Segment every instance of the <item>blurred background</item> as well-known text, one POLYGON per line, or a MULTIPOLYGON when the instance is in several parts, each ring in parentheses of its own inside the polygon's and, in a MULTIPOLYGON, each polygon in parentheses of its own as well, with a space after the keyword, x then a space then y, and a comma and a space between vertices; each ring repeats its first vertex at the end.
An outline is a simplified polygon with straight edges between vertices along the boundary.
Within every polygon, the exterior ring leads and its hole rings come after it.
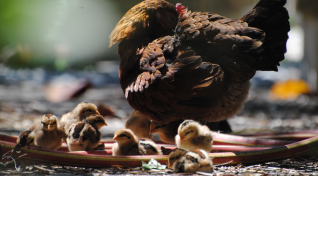
MULTIPOLYGON (((123 126, 123 122, 132 110, 126 101, 118 82, 119 57, 116 52, 118 45, 108 48, 110 33, 125 12, 140 1, 136 0, 14 0, 0 0, 0 133, 17 135, 21 131, 40 118, 43 113, 53 113, 59 117, 76 106, 81 100, 96 103, 108 119, 109 127, 104 131, 104 135, 111 135, 115 129, 123 126)), ((229 121, 234 132, 240 132, 247 129, 261 131, 292 131, 306 129, 313 129, 318 127, 317 71, 318 67, 318 42, 317 37, 318 19, 318 0, 288 0, 287 6, 290 16, 291 30, 289 36, 286 58, 281 64, 278 72, 258 72, 252 80, 252 88, 245 109, 237 116, 229 121)), ((207 11, 233 18, 239 18, 250 10, 259 0, 183 0, 182 4, 192 11, 207 11)), ((170 0, 173 5, 180 1, 170 0)))

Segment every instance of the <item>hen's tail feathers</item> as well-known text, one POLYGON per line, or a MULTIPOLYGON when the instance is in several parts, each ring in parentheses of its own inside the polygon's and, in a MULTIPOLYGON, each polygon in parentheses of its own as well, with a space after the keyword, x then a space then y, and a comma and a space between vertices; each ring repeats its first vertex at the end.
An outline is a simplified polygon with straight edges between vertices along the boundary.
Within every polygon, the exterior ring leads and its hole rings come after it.
POLYGON ((256 62, 256 69, 266 71, 278 71, 277 66, 280 66, 279 62, 282 61, 287 50, 286 47, 286 43, 288 39, 288 32, 290 31, 289 16, 287 9, 283 6, 286 4, 286 0, 260 0, 253 9, 252 11, 251 11, 241 18, 241 20, 248 23, 249 27, 254 27, 264 30, 266 35, 265 39, 262 45, 255 51, 253 51, 251 55, 255 58, 256 62))

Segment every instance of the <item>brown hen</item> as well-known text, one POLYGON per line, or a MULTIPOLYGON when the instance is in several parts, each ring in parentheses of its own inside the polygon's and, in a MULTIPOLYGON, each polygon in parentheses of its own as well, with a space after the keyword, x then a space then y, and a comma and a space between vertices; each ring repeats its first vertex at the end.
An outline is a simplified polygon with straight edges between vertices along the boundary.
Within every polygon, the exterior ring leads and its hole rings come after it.
POLYGON ((276 71, 286 52, 286 44, 290 28, 288 12, 284 6, 287 0, 260 0, 252 10, 240 19, 230 19, 214 13, 189 11, 180 4, 174 5, 162 0, 149 0, 140 3, 129 10, 118 23, 110 36, 110 46, 120 41, 118 51, 120 58, 119 78, 122 88, 129 103, 133 108, 152 120, 160 123, 186 119, 214 122, 232 117, 242 109, 250 87, 250 80, 257 70, 270 71, 276 71))

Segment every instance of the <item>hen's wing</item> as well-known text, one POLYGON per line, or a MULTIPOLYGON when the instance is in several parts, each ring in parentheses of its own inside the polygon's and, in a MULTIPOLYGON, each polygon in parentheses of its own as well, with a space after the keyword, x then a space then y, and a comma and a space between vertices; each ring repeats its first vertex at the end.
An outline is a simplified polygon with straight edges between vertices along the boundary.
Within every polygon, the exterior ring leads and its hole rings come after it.
POLYGON ((216 121, 233 116, 241 109, 248 92, 249 86, 248 80, 252 78, 256 72, 258 61, 256 61, 257 55, 265 39, 265 32, 257 28, 249 27, 246 21, 229 19, 212 13, 190 12, 185 12, 179 19, 175 35, 163 37, 152 42, 142 51, 139 63, 135 65, 131 71, 131 76, 139 72, 136 79, 131 78, 125 79, 132 81, 125 86, 125 95, 131 106, 152 120, 160 122, 164 122, 187 118, 194 119, 204 119, 210 121, 216 121))
POLYGON ((140 62, 140 73, 136 80, 130 84, 125 90, 125 94, 128 101, 133 107, 151 119, 160 122, 164 122, 181 119, 187 116, 187 118, 197 118, 198 114, 201 115, 210 108, 214 101, 209 97, 217 96, 223 89, 225 84, 223 71, 219 65, 207 62, 203 62, 201 56, 197 56, 194 50, 188 49, 182 46, 174 47, 175 38, 169 36, 157 40, 151 43, 144 49, 140 62))

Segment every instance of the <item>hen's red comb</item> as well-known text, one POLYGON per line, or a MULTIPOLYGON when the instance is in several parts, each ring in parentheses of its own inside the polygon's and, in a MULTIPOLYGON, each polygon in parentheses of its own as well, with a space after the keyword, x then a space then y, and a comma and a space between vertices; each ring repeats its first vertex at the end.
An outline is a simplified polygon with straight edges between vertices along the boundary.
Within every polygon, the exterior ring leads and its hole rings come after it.
POLYGON ((185 8, 181 3, 177 3, 176 5, 176 9, 178 13, 179 16, 183 11, 185 8))

